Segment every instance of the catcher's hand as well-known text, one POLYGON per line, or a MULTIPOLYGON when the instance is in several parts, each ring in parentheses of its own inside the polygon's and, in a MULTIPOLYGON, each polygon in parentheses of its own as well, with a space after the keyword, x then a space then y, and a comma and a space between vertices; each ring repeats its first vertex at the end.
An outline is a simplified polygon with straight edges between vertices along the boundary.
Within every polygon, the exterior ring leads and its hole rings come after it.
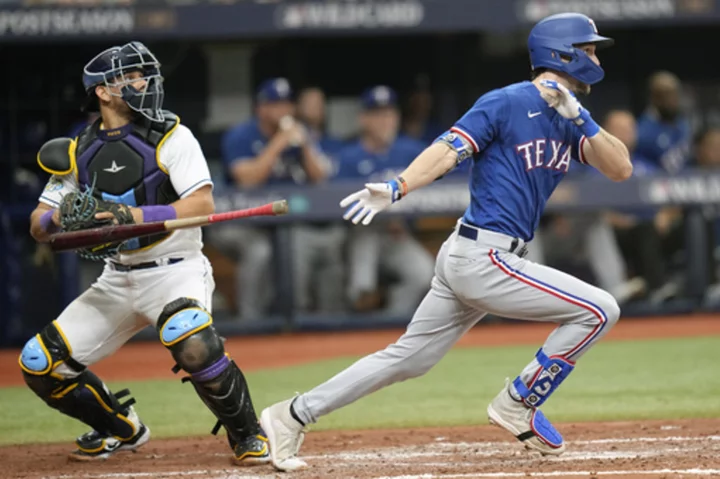
MULTIPOLYGON (((92 189, 88 188, 85 192, 73 192, 64 196, 59 208, 59 215, 62 231, 75 231, 119 224, 131 224, 136 223, 131 210, 127 205, 111 202, 96 198, 92 194, 92 189)), ((93 260, 100 260, 117 254, 123 242, 114 242, 78 250, 81 257, 93 260)))

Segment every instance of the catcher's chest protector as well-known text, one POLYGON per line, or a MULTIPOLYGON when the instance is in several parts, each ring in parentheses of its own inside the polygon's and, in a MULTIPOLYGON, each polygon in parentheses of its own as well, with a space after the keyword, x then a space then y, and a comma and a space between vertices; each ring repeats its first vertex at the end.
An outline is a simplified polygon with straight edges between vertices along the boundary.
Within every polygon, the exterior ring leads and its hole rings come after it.
MULTIPOLYGON (((77 138, 76 160, 79 184, 82 186, 94 184, 94 195, 107 201, 112 201, 132 206, 156 205, 170 204, 179 198, 171 183, 165 168, 159 163, 158 152, 164 141, 179 124, 179 118, 170 112, 165 112, 165 119, 163 123, 149 121, 142 119, 116 130, 99 130, 100 120, 84 129, 77 138)), ((122 251, 131 251, 150 246, 168 236, 168 233, 130 240, 123 246, 122 251)))

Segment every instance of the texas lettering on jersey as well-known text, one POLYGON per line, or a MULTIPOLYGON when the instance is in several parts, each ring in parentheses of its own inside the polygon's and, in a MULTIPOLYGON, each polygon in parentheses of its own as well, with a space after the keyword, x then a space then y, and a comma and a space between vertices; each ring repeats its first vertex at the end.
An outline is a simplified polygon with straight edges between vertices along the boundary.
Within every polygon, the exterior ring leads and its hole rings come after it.
POLYGON ((570 165, 571 155, 571 146, 567 145, 562 140, 549 140, 550 148, 547 148, 547 139, 537 139, 532 141, 516 146, 516 151, 521 155, 525 162, 525 170, 528 171, 539 168, 553 169, 567 174, 570 165))
POLYGON ((582 162, 582 150, 583 135, 577 126, 560 115, 542 98, 537 87, 530 82, 521 82, 486 93, 444 134, 438 140, 446 143, 457 152, 459 162, 465 158, 472 163, 470 186, 472 200, 463 217, 463 221, 474 226, 530 241, 538 225, 546 203, 557 185, 568 172, 572 161, 582 162))

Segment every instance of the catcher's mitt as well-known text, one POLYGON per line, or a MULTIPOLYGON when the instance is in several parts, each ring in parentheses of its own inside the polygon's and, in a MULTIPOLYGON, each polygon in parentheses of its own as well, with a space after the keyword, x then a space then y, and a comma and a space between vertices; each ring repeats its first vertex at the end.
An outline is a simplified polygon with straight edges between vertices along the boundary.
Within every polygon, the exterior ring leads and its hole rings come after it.
MULTIPOLYGON (((62 230, 68 232, 107 226, 114 224, 131 224, 135 222, 129 207, 123 204, 111 202, 96 198, 92 194, 93 187, 87 187, 84 192, 72 192, 64 196, 59 208, 59 214, 62 230), (97 219, 95 214, 106 212, 112 213, 113 218, 97 219)), ((77 251, 80 256, 87 259, 98 261, 114 255, 118 253, 123 243, 123 242, 108 243, 81 249, 77 251)))

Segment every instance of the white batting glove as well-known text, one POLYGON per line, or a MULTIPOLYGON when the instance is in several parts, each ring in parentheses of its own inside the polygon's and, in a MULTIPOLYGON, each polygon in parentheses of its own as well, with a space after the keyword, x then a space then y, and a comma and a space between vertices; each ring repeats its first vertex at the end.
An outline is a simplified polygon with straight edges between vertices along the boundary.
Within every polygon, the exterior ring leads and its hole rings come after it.
POLYGON ((344 198, 340 203, 342 208, 352 205, 344 214, 343 218, 357 224, 362 220, 362 225, 369 225, 373 218, 381 211, 385 209, 403 196, 402 188, 397 180, 392 180, 385 183, 372 183, 366 184, 364 189, 356 192, 344 198))
POLYGON ((542 87, 540 90, 541 97, 562 116, 574 122, 582 130, 586 137, 593 137, 599 132, 600 128, 592 118, 588 110, 583 107, 575 95, 563 85, 553 80, 542 80, 539 82, 542 87))

